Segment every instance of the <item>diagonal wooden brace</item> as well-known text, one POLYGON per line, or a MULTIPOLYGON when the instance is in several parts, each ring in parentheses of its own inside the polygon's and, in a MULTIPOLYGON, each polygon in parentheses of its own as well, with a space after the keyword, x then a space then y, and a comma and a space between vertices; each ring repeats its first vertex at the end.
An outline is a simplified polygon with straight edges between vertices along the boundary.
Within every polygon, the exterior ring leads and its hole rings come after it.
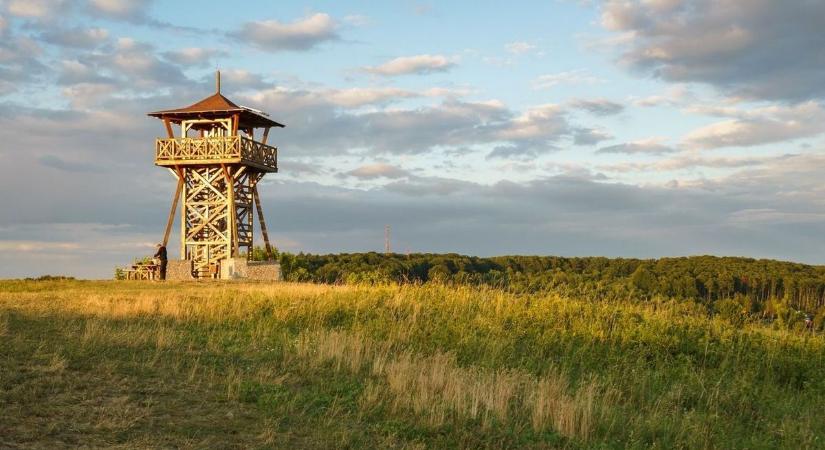
POLYGON ((253 187, 253 196, 255 205, 260 223, 262 233, 264 240, 266 253, 267 255, 267 260, 272 261, 273 257, 271 246, 267 230, 265 221, 262 210, 261 203, 259 197, 256 183, 253 187))
POLYGON ((172 204, 168 218, 162 243, 165 248, 167 245, 174 219, 175 214, 183 186, 184 178, 182 174, 178 172, 177 177, 178 179, 175 194, 172 201, 172 204))

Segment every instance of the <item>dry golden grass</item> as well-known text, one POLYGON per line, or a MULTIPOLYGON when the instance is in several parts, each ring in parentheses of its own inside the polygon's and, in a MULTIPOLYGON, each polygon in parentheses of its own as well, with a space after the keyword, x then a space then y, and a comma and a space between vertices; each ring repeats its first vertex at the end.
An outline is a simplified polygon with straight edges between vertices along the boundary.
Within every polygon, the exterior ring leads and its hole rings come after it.
POLYGON ((0 422, 0 446, 184 447, 197 448, 237 445, 247 447, 511 447, 756 447, 766 439, 768 447, 813 448, 825 434, 825 427, 811 404, 825 399, 822 381, 825 342, 820 335, 801 335, 753 324, 740 328, 710 317, 696 305, 677 303, 601 303, 555 295, 519 296, 493 290, 439 286, 326 286, 303 284, 63 283, 15 286, 0 291, 0 404, 8 420, 0 422), (759 383, 758 395, 748 383, 759 383))
MULTIPOLYGON (((303 333, 298 337, 295 349, 300 360, 317 366, 332 362, 336 370, 346 370, 357 373, 364 369, 383 380, 381 384, 372 383, 363 393, 361 401, 364 406, 373 405, 381 398, 386 399, 390 395, 393 408, 412 411, 432 425, 441 426, 453 416, 480 421, 486 427, 494 420, 506 423, 513 415, 528 414, 535 431, 552 429, 565 436, 586 440, 590 436, 594 422, 595 405, 594 398, 600 386, 592 381, 573 393, 564 374, 556 372, 538 378, 517 370, 484 370, 461 367, 457 364, 454 356, 448 353, 439 353, 429 356, 418 355, 408 351, 394 352, 391 343, 377 343, 363 336, 336 330, 316 330, 303 333)), ((602 401, 601 407, 606 408, 610 406, 602 401)))

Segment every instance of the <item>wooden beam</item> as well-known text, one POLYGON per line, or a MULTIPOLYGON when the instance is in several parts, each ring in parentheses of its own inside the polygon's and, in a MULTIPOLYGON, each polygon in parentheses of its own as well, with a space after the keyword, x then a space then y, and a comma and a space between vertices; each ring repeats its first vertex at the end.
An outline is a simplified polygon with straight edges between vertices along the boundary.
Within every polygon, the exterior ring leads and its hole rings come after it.
POLYGON ((265 145, 266 145, 268 138, 269 133, 270 131, 270 127, 266 127, 264 130, 264 131, 261 143, 265 145))
POLYGON ((162 243, 165 248, 168 242, 169 237, 174 220, 174 216, 176 211, 178 202, 182 191, 184 180, 182 176, 178 176, 178 180, 176 189, 175 194, 172 201, 172 204, 168 218, 162 243))
POLYGON ((232 136, 237 136, 238 134, 239 123, 240 115, 236 113, 236 114, 233 115, 232 124, 232 136))
POLYGON ((180 260, 188 260, 186 252, 186 236, 188 200, 188 193, 187 193, 185 176, 187 168, 180 169, 179 179, 184 181, 181 195, 183 198, 183 203, 181 206, 180 229, 181 240, 180 253, 180 260))
POLYGON ((170 120, 164 116, 163 120, 166 130, 167 130, 168 138, 172 139, 175 137, 174 134, 171 124, 170 120))
POLYGON ((265 221, 262 210, 261 204, 258 193, 257 187, 257 183, 255 183, 252 188, 254 201, 258 216, 261 227, 262 234, 264 239, 265 247, 267 258, 270 262, 273 258, 273 255, 265 221))
POLYGON ((230 240, 230 252, 229 257, 233 257, 237 256, 238 250, 237 227, 237 220, 235 200, 235 194, 234 196, 235 186, 234 179, 225 165, 221 165, 227 186, 227 200, 229 208, 228 215, 228 220, 230 240))

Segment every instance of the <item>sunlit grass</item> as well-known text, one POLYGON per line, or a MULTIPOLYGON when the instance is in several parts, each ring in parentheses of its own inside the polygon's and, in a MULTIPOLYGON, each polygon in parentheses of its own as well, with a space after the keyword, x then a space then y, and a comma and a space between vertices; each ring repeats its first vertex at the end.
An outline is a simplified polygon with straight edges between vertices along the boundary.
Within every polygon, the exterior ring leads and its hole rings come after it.
POLYGON ((825 420, 819 410, 825 399, 825 341, 821 335, 777 330, 755 323, 738 326, 709 315, 703 307, 686 302, 601 302, 555 295, 518 296, 495 290, 442 286, 334 286, 303 284, 169 284, 89 282, 8 282, 0 283, 0 397, 0 446, 253 447, 526 447, 797 448, 820 448, 825 438, 825 420))

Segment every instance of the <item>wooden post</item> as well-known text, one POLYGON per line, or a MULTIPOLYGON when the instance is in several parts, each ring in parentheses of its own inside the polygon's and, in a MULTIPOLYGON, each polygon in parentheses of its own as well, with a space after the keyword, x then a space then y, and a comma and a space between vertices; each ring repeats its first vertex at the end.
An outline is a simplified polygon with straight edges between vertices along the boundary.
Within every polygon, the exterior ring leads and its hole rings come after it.
POLYGON ((264 131, 261 143, 265 145, 266 145, 268 138, 269 133, 270 131, 270 127, 266 127, 264 130, 264 131))
MULTIPOLYGON (((184 181, 182 188, 181 195, 183 198, 183 205, 181 206, 180 229, 181 236, 180 255, 180 260, 188 260, 186 252, 186 243, 187 235, 186 231, 187 221, 187 195, 186 182, 184 181)), ((180 174, 179 176, 181 180, 185 180, 186 168, 180 170, 180 174)))
POLYGON ((168 136, 170 139, 174 138, 174 133, 171 124, 170 120, 164 116, 163 120, 168 136))
POLYGON ((271 246, 261 205, 257 189, 257 182, 253 187, 253 195, 254 201, 258 216, 261 227, 261 229, 264 240, 267 258, 270 262, 273 258, 271 246))
POLYGON ((221 165, 227 186, 227 202, 229 203, 228 220, 230 240, 229 251, 229 257, 233 257, 237 256, 238 250, 237 220, 235 198, 235 187, 234 178, 225 165, 221 165))
POLYGON ((178 180, 176 189, 175 194, 172 201, 172 204, 168 218, 162 243, 163 246, 166 247, 168 242, 169 237, 174 220, 174 217, 183 186, 184 180, 182 176, 179 174, 177 175, 178 180))

